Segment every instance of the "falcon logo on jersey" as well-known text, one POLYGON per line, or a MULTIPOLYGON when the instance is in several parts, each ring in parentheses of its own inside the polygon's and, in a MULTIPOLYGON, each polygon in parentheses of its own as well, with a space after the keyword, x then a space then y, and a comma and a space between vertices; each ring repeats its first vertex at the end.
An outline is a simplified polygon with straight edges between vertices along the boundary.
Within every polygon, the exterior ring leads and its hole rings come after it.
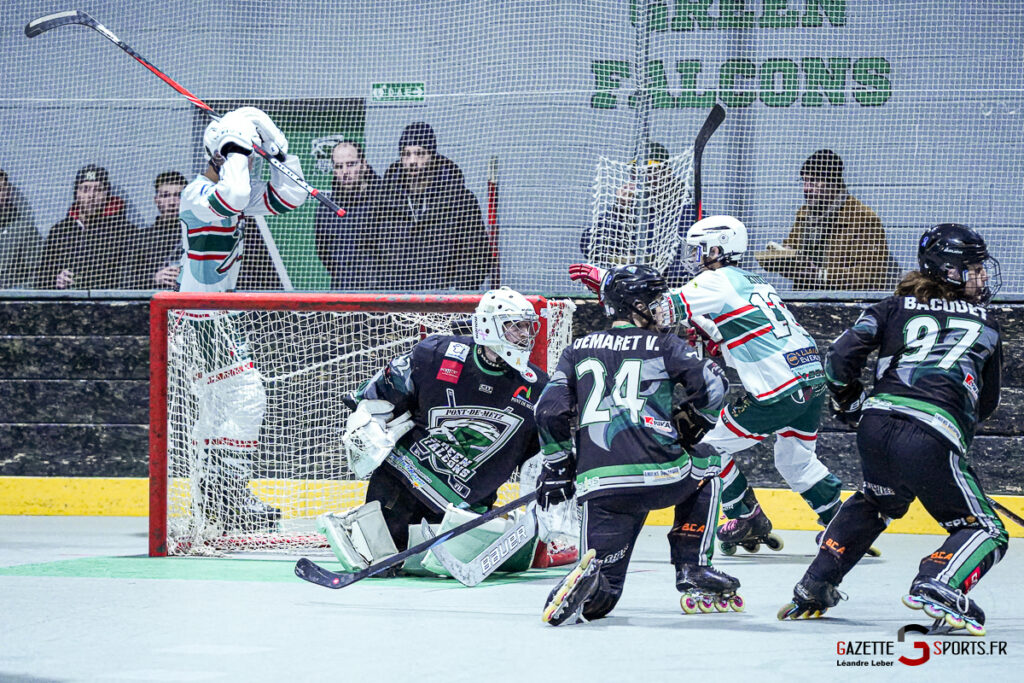
POLYGON ((451 383, 457 384, 464 366, 462 363, 451 360, 444 359, 441 364, 435 379, 451 383))

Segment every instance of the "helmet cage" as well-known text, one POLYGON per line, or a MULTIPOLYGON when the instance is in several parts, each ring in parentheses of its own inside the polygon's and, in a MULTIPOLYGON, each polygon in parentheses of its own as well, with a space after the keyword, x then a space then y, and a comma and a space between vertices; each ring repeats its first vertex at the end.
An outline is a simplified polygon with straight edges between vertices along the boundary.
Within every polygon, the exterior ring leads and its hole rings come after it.
POLYGON ((472 316, 473 337, 476 344, 489 348, 511 367, 521 371, 526 370, 536 337, 540 328, 540 319, 530 303, 520 294, 506 287, 486 293, 472 316), (521 321, 528 323, 527 328, 510 338, 510 332, 520 326, 521 321))

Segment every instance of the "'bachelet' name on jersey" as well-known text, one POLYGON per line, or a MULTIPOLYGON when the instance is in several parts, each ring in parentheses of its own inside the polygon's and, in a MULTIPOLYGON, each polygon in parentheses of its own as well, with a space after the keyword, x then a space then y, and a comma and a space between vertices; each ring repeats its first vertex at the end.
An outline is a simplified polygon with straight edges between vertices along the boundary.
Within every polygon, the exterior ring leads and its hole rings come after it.
POLYGON ((956 313, 965 313, 983 320, 987 320, 987 312, 984 306, 977 305, 961 300, 949 300, 937 298, 931 299, 927 302, 921 302, 912 296, 907 296, 902 298, 904 310, 914 310, 956 313))
POLYGON ((626 336, 596 333, 575 340, 573 344, 575 349, 609 349, 615 351, 634 351, 640 348, 649 351, 659 351, 658 340, 655 336, 638 335, 626 336))

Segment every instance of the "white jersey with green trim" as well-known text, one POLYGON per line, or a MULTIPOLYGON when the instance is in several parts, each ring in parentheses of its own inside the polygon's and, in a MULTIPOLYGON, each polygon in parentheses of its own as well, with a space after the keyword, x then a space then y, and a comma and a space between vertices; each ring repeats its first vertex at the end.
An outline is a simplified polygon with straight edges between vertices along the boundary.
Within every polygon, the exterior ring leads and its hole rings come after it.
MULTIPOLYGON (((241 216, 279 215, 297 208, 306 199, 307 193, 272 166, 270 182, 251 179, 247 155, 229 154, 219 173, 220 178, 216 183, 204 175, 199 175, 183 191, 179 210, 184 252, 178 290, 185 292, 225 292, 235 290, 243 250, 243 228, 239 220, 241 216)), ((290 154, 283 163, 302 177, 301 164, 296 156, 290 154)))
POLYGON ((803 388, 824 382, 823 366, 814 340, 796 320, 772 285, 762 277, 732 265, 712 270, 706 270, 681 287, 668 293, 677 320, 688 320, 696 316, 706 316, 714 322, 722 336, 720 345, 725 362, 737 372, 746 391, 758 402, 772 402, 803 388))

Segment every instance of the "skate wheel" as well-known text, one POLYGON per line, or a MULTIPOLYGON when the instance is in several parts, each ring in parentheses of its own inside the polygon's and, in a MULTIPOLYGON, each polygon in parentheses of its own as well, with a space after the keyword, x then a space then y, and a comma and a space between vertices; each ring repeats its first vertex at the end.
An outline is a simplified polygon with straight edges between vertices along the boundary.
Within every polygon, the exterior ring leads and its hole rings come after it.
POLYGON ((715 601, 715 608, 719 613, 723 613, 728 611, 730 607, 730 600, 726 598, 720 598, 715 601))
POLYGON ((728 602, 730 607, 737 612, 742 612, 745 608, 745 604, 743 599, 739 595, 735 595, 730 598, 728 602))
POLYGON ((877 558, 881 557, 882 553, 877 547, 871 546, 866 552, 867 555, 871 557, 877 558))
POLYGON ((770 534, 766 540, 766 544, 768 548, 774 551, 779 551, 783 549, 784 543, 782 539, 778 536, 774 534, 770 534))
POLYGON ((986 635, 986 628, 983 626, 985 625, 977 624, 968 621, 965 625, 966 631, 971 635, 980 637, 986 635))
POLYGON ((715 599, 710 596, 702 596, 699 602, 699 608, 702 613, 712 613, 715 609, 715 599))
POLYGON ((942 619, 946 615, 945 611, 938 607, 929 603, 924 603, 923 608, 924 612, 929 616, 936 619, 942 619))
POLYGON ((731 556, 735 555, 737 551, 737 547, 734 545, 727 545, 723 542, 720 547, 722 554, 726 556, 731 556))
POLYGON ((760 548, 760 543, 746 543, 741 546, 746 550, 746 551, 753 554, 759 552, 760 548))
POLYGON ((789 602, 777 611, 777 620, 785 620, 792 617, 797 612, 798 608, 794 602, 789 602))
POLYGON ((684 594, 680 600, 682 610, 687 614, 694 614, 700 611, 698 601, 692 594, 684 594))
POLYGON ((924 604, 916 597, 910 594, 903 596, 902 601, 905 606, 912 609, 919 610, 923 608, 924 604))
POLYGON ((956 615, 952 614, 945 614, 945 621, 948 625, 954 629, 958 629, 965 628, 966 624, 966 619, 961 616, 956 615))

